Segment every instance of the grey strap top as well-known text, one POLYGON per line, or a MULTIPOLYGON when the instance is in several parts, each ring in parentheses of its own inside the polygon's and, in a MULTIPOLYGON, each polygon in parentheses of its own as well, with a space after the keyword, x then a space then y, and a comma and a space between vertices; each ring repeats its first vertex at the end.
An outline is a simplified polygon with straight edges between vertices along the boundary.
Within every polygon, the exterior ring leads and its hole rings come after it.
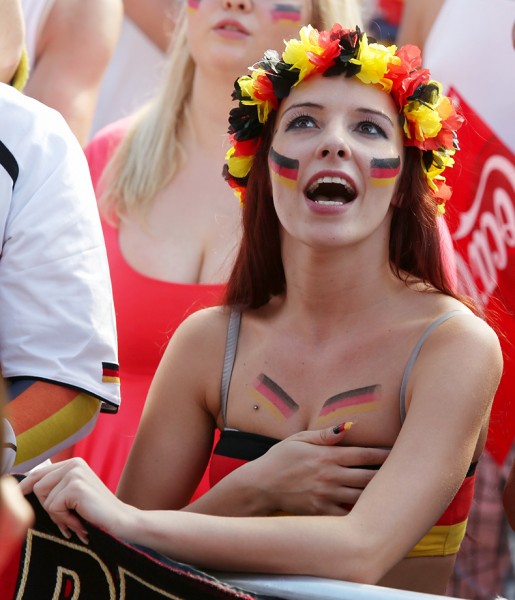
MULTIPOLYGON (((224 359, 221 386, 221 408, 224 427, 227 425, 226 421, 229 385, 231 380, 237 349, 241 319, 241 311, 238 309, 233 309, 230 314, 224 359)), ((454 316, 461 314, 470 314, 462 310, 455 310, 445 313, 431 323, 423 332, 412 351, 408 359, 403 375, 400 392, 400 413, 401 425, 404 421, 406 416, 405 395, 410 374, 424 342, 431 333, 443 323, 454 316)))

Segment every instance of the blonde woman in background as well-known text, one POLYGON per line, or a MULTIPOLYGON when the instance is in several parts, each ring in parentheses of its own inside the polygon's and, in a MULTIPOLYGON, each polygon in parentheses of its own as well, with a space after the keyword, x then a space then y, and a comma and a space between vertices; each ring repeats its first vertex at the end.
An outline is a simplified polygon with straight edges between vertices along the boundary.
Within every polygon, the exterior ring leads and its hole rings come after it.
MULTIPOLYGON (((99 201, 111 271, 118 326, 123 405, 117 417, 101 416, 92 435, 75 446, 74 455, 84 457, 111 490, 115 490, 133 442, 149 386, 168 339, 185 317, 199 308, 220 303, 240 236, 240 209, 220 175, 226 149, 227 114, 231 106, 230 91, 238 74, 266 49, 280 46, 283 40, 295 34, 301 24, 310 22, 322 30, 337 21, 352 27, 361 21, 357 0, 289 0, 285 4, 272 0, 188 0, 179 18, 162 88, 152 101, 132 117, 116 122, 98 133, 86 149, 93 180, 99 201)), ((212 447, 213 439, 205 439, 206 447, 212 447)))

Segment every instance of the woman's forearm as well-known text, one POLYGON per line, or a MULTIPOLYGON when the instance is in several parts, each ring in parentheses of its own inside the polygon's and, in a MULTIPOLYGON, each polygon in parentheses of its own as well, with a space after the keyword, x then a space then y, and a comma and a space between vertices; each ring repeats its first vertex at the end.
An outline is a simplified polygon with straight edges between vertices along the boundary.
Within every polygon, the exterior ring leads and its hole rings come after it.
POLYGON ((171 511, 140 511, 135 517, 125 522, 123 529, 114 533, 135 543, 150 547, 174 559, 204 568, 224 571, 257 572, 274 574, 300 574, 333 578, 364 583, 377 583, 384 570, 365 550, 366 543, 351 541, 355 536, 345 522, 346 517, 283 517, 227 518, 171 511))

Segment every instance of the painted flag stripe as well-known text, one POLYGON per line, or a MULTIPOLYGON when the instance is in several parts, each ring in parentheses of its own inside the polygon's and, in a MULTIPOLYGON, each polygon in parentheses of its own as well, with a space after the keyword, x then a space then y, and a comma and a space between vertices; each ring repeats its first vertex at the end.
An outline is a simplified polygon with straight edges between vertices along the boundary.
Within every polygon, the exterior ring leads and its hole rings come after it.
POLYGON ((299 161, 295 159, 291 159, 281 155, 271 148, 269 156, 269 161, 272 171, 281 177, 292 180, 296 180, 298 176, 299 161))
POLYGON ((321 410, 320 415, 323 416, 340 408, 356 405, 360 405, 372 402, 376 400, 375 396, 378 386, 374 385, 345 392, 333 396, 327 400, 321 410))
POLYGON ((284 418, 288 418, 292 414, 299 409, 298 404, 278 385, 264 374, 263 374, 258 377, 258 381, 255 390, 276 408, 284 418))
POLYGON ((299 7, 293 5, 283 4, 277 4, 274 8, 272 12, 274 22, 280 21, 299 22, 301 18, 301 12, 299 7))
POLYGON ((381 159, 372 159, 371 164, 371 177, 374 179, 373 184, 374 187, 392 185, 400 171, 400 157, 395 158, 381 159))

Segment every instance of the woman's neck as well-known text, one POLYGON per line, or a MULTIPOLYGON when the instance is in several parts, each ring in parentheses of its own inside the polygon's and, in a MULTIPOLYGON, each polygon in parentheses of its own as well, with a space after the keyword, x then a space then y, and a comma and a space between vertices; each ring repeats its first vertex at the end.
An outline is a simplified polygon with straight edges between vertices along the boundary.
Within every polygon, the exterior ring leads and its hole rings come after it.
POLYGON ((367 320, 372 313, 376 315, 387 309, 390 302, 405 286, 393 273, 390 267, 387 254, 377 257, 371 261, 353 252, 322 251, 317 253, 308 249, 304 252, 298 252, 284 261, 287 290, 285 305, 300 323, 313 323, 318 330, 333 328, 335 322, 350 324, 362 319, 367 320))
MULTIPOLYGON (((233 105, 231 94, 233 83, 230 77, 221 78, 196 68, 189 105, 190 113, 189 127, 184 132, 184 141, 187 148, 190 144, 194 145, 197 151, 201 149, 208 153, 220 155, 222 161, 228 148, 227 135, 229 112, 233 105)), ((220 170, 222 167, 222 162, 220 162, 220 170)))

